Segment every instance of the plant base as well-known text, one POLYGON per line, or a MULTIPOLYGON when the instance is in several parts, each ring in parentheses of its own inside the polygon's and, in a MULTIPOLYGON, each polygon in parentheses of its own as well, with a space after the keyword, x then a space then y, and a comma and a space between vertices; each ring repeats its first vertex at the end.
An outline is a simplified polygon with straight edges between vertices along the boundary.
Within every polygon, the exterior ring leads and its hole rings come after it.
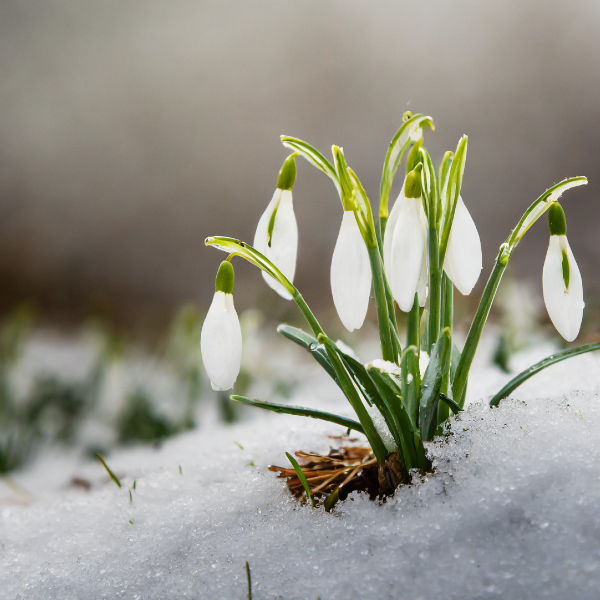
MULTIPOLYGON (((369 447, 342 446, 330 451, 328 455, 322 455, 300 451, 295 452, 299 464, 308 482, 311 494, 315 498, 325 499, 325 509, 329 511, 338 500, 344 500, 352 491, 363 491, 369 494, 370 500, 382 499, 393 494, 398 486, 403 483, 408 483, 407 473, 398 453, 391 454, 381 468, 369 447)), ((278 472, 280 478, 285 478, 290 491, 298 498, 304 494, 303 485, 293 468, 269 466, 269 471, 278 472)), ((351 438, 333 438, 351 442, 351 438)))

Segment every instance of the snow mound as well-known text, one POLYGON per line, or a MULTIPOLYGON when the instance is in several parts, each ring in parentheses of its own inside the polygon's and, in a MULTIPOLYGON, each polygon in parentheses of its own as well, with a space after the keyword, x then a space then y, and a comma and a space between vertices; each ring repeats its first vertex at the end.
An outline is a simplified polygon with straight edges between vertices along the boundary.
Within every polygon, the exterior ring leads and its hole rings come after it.
MULTIPOLYGON (((0 596, 4 599, 34 600, 96 599, 247 599, 245 560, 251 564, 254 600, 272 599, 325 600, 369 598, 392 599, 599 598, 600 590, 600 357, 588 355, 555 366, 529 382, 496 409, 488 409, 486 402, 508 377, 480 363, 469 386, 473 403, 451 425, 447 435, 430 446, 436 472, 412 486, 403 488, 382 506, 355 493, 331 514, 297 503, 266 465, 286 463, 284 452, 300 449, 324 452, 337 443, 325 436, 342 434, 340 427, 312 420, 255 411, 247 422, 231 427, 219 425, 178 436, 158 450, 130 449, 106 457, 109 465, 124 482, 119 490, 96 462, 67 463, 52 455, 15 479, 35 495, 30 505, 7 505, 8 491, 0 491, 0 596), (66 486, 73 475, 91 482, 90 492, 66 486), (35 490, 41 473, 45 473, 45 489, 35 490), (130 504, 128 488, 136 484, 130 504)), ((292 402, 341 411, 344 407, 334 387, 315 371, 310 387, 303 388, 292 402)), ((515 363, 532 364, 543 348, 515 357, 515 363)))

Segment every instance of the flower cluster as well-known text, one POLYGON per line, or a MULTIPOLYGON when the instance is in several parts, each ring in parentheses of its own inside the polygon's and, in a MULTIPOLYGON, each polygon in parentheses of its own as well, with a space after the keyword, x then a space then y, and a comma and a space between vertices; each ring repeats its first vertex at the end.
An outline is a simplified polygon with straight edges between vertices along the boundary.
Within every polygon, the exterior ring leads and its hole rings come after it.
POLYGON ((266 283, 284 298, 295 301, 315 335, 284 325, 278 329, 281 334, 308 350, 337 383, 357 413, 358 421, 305 408, 277 405, 232 395, 232 399, 273 410, 325 419, 365 432, 383 471, 394 453, 406 469, 427 467, 422 441, 430 439, 449 416, 464 406, 469 370, 498 285, 515 248, 529 228, 548 210, 550 243, 543 271, 544 299, 552 322, 566 341, 573 341, 579 332, 584 304, 581 277, 567 240, 565 215, 557 200, 566 189, 587 183, 584 177, 570 178, 549 189, 530 206, 499 251, 462 351, 452 341, 454 287, 465 296, 473 291, 483 267, 480 234, 460 194, 467 149, 467 137, 461 137, 455 152, 447 152, 436 172, 422 141, 425 127, 434 128, 430 116, 406 114, 386 153, 379 197, 379 218, 375 220, 370 201, 357 175, 348 165, 342 148, 332 146, 333 164, 305 141, 283 136, 282 143, 293 151, 280 169, 275 193, 258 223, 253 246, 232 238, 208 237, 207 243, 230 253, 218 270, 214 299, 203 326, 201 346, 204 365, 215 389, 231 389, 239 372, 242 340, 232 295, 234 276, 231 259, 238 255, 261 269, 266 283), (330 277, 333 302, 343 326, 351 332, 363 326, 372 294, 376 306, 383 359, 363 366, 348 348, 329 339, 293 283, 298 249, 298 231, 292 196, 298 155, 305 158, 333 181, 344 212, 331 262, 330 277), (396 200, 389 211, 389 196, 402 156, 406 155, 404 180, 396 200), (407 340, 403 350, 399 339, 397 308, 406 315, 407 340), (427 368, 419 367, 425 355, 427 368))

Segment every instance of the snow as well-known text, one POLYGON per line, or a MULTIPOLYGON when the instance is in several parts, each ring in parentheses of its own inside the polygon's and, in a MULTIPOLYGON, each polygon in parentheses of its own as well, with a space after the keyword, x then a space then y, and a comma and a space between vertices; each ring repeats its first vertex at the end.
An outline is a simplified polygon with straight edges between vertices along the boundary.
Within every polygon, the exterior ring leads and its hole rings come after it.
MULTIPOLYGON (((436 471, 411 487, 403 487, 383 506, 355 493, 330 514, 294 500, 281 480, 267 470, 267 464, 287 465, 284 453, 300 449, 326 452, 342 429, 332 424, 254 410, 244 422, 231 426, 203 420, 201 429, 180 435, 156 450, 141 446, 113 452, 105 459, 124 484, 119 490, 98 463, 50 452, 13 479, 33 496, 27 504, 8 488, 0 489, 0 595, 3 599, 247 599, 245 560, 251 567, 254 599, 334 599, 529 598, 599 598, 600 587, 600 353, 586 355, 555 365, 526 383, 497 409, 489 409, 485 402, 510 377, 489 365, 490 339, 477 362, 469 385, 469 408, 453 421, 448 434, 430 446, 436 471), (68 485, 73 476, 90 481, 90 491, 68 485)), ((301 363, 305 381, 295 392, 291 402, 351 414, 336 388, 318 368, 301 363)), ((515 369, 523 368, 556 350, 550 344, 525 351, 512 358, 515 369)), ((291 349, 292 357, 305 358, 298 349, 291 349)))

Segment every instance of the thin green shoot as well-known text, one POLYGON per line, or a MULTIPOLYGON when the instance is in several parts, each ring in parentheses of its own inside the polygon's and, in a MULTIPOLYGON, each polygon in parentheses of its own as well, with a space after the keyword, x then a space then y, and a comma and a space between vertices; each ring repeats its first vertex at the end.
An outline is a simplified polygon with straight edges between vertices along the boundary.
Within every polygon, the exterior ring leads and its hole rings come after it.
POLYGON ((312 508, 315 508, 315 503, 310 492, 310 488, 307 480, 298 462, 293 456, 286 452, 286 455, 289 461, 292 465, 304 488, 307 495, 307 497, 310 502, 312 508))
POLYGON ((118 478, 108 466, 103 458, 100 454, 96 454, 96 455, 106 470, 108 474, 115 484, 120 488, 123 486, 118 478))
POLYGON ((252 600, 252 589, 251 576, 250 567, 248 561, 246 561, 245 564, 247 577, 248 589, 248 600, 252 600))

